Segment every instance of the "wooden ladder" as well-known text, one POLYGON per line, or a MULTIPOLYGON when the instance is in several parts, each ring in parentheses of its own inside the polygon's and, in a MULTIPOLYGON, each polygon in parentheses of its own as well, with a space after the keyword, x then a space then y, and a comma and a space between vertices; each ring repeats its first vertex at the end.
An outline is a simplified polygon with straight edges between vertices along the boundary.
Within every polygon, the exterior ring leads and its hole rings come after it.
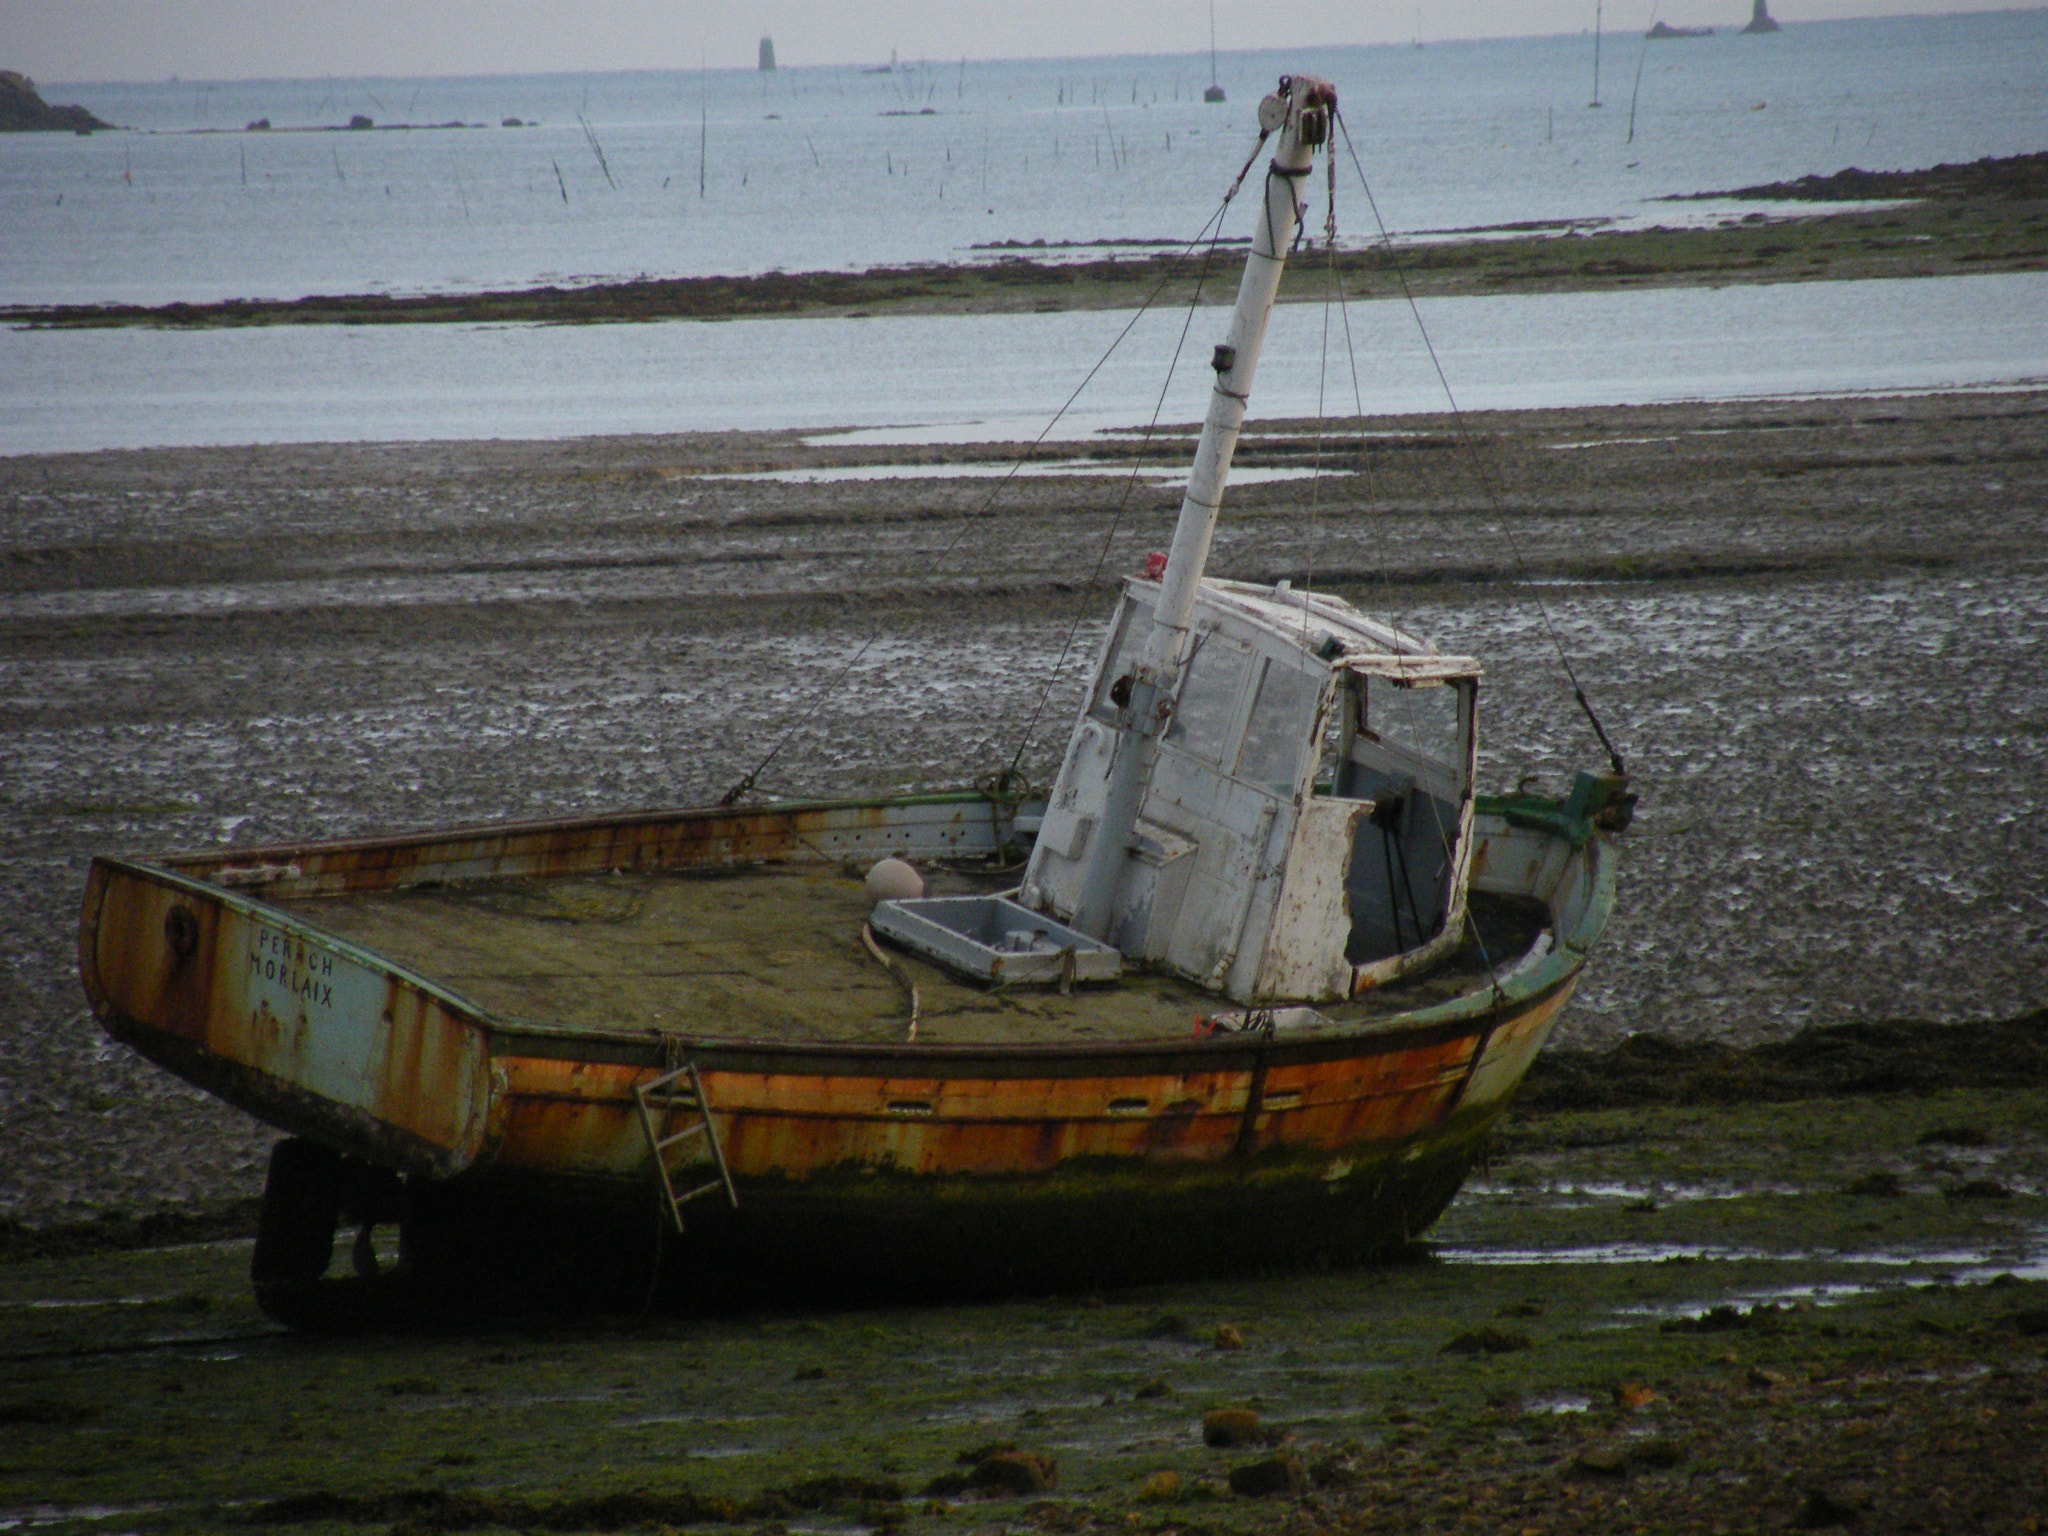
POLYGON ((687 1062, 634 1088, 641 1124, 648 1141, 659 1188, 670 1222, 678 1233, 685 1230, 681 1207, 685 1202, 722 1190, 730 1207, 737 1208, 739 1202, 712 1118, 699 1071, 693 1062, 687 1062), (702 1136, 718 1176, 698 1186, 678 1193, 669 1152, 679 1144, 702 1136), (678 1111, 695 1113, 695 1121, 678 1130, 669 1130, 678 1111))

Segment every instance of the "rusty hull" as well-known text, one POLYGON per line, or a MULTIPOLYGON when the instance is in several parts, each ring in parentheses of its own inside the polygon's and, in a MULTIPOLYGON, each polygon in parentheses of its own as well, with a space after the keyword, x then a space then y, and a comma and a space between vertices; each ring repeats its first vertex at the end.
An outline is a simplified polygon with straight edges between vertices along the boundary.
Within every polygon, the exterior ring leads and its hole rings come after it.
POLYGON ((462 1202, 432 1201, 407 1233, 422 1268, 470 1307, 551 1252, 574 1252, 630 1265, 611 1299, 640 1306, 650 1265, 671 1297, 710 1305, 947 1299, 1251 1273, 1274 1267, 1362 1262, 1398 1250, 1424 1231, 1453 1197, 1571 988, 1567 983, 1477 1027, 1453 1022, 1313 1048, 1247 1038, 1060 1053, 917 1053, 901 1047, 840 1057, 816 1048, 761 1057, 740 1047, 695 1050, 740 1192, 737 1210, 709 1200, 690 1207, 683 1237, 654 1238, 645 1180, 616 1173, 646 1166, 644 1142, 629 1122, 630 1087, 650 1069, 522 1055, 504 1057, 507 1089, 490 1167, 437 1191, 469 1187, 462 1202))
MULTIPOLYGON (((1006 1050, 949 1046, 775 1047, 700 1040, 684 1047, 701 1072, 735 1181, 798 1179, 869 1168, 914 1177, 1041 1177, 1069 1164, 1110 1159, 1161 1167, 1226 1163, 1280 1148, 1339 1158, 1351 1149, 1396 1147, 1435 1132, 1460 1108, 1503 1100, 1570 992, 1568 983, 1509 1012, 1336 1039, 1282 1043, 1258 1034, 1134 1045, 1044 1046, 1006 1050)), ((631 1182, 647 1177, 647 1144, 633 1113, 633 1089, 658 1069, 648 1062, 590 1060, 586 1053, 538 1054, 544 1042, 506 1039, 497 1058, 499 1089, 489 1131, 491 1165, 501 1170, 573 1179, 631 1182)))
POLYGON ((101 858, 92 866, 81 936, 81 973, 108 1033, 277 1128, 412 1177, 419 1207, 503 1194, 645 1211, 653 1173, 632 1090, 685 1058, 697 1063, 740 1201, 736 1211, 691 1206, 688 1262, 753 1274, 818 1261, 885 1264, 885 1230, 910 1254, 944 1243, 959 1264, 982 1246, 1001 1283, 1023 1283, 1045 1244, 1111 1278, 1200 1271, 1182 1245, 1249 1240, 1273 1262, 1360 1257, 1406 1241, 1446 1204, 1566 1000, 1613 899, 1608 849, 1586 821, 1550 800, 1482 801, 1475 833, 1475 886, 1545 899, 1557 935, 1474 994, 1352 1028, 1065 1045, 967 1046, 700 1039, 634 1027, 580 1031, 495 1016, 436 983, 247 894, 253 888, 299 896, 456 880, 692 867, 785 856, 833 859, 987 853, 1013 840, 1010 808, 969 794, 896 802, 683 812, 197 855, 146 863, 101 858))

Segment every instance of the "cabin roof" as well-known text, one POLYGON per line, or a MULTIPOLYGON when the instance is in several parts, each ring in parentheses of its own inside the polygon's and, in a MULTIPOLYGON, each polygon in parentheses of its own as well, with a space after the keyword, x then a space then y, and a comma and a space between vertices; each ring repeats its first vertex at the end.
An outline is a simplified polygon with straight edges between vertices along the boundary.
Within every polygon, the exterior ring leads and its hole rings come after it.
MULTIPOLYGON (((1206 578, 1200 584, 1196 611, 1231 620, 1278 646, 1304 652, 1343 670, 1418 680, 1479 676, 1482 669, 1476 658, 1441 653, 1430 642, 1365 615, 1343 599, 1320 593, 1296 591, 1287 582, 1271 585, 1206 578)), ((1127 578, 1127 590, 1142 601, 1155 602, 1159 583, 1142 578, 1127 578)))

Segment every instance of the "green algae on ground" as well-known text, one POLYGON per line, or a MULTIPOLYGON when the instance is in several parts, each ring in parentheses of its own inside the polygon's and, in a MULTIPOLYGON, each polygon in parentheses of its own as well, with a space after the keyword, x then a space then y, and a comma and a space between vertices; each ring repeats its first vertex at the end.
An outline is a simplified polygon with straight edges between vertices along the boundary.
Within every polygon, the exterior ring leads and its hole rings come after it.
POLYGON ((124 1529, 613 1529, 800 1521, 924 1531, 1123 1528, 1247 1531, 1367 1520, 1420 1530, 1471 1518, 1545 1529, 1603 1529, 1623 1491, 1634 1516, 1682 1529, 1793 1522, 1813 1488, 1853 1510, 1911 1510, 1931 1528, 2013 1529, 2048 1489, 2032 1447, 2048 1422, 2047 1089, 1524 1115, 1413 1263, 971 1307, 746 1316, 550 1319, 480 1331, 309 1340, 269 1327, 248 1301, 243 1243, 28 1258, 0 1268, 0 1513, 36 1509, 44 1530, 101 1529, 94 1511, 122 1510, 124 1529), (962 1482, 963 1460, 1001 1445, 1056 1466, 1056 1491, 1016 1496, 962 1482), (1312 1493, 1231 1494, 1232 1470, 1279 1455, 1295 1458, 1312 1493), (1206 1448, 1204 1416, 1223 1408, 1257 1413, 1267 1445, 1206 1448), (1447 1343, 1488 1330, 1530 1341, 1511 1351, 1445 1354, 1447 1343), (2001 1184, 2008 1199, 1948 1198, 1973 1179, 2001 1184), (1852 1192, 1872 1170, 1893 1174, 1895 1195, 1852 1192), (1216 1347, 1227 1322, 1245 1347, 1216 1347))

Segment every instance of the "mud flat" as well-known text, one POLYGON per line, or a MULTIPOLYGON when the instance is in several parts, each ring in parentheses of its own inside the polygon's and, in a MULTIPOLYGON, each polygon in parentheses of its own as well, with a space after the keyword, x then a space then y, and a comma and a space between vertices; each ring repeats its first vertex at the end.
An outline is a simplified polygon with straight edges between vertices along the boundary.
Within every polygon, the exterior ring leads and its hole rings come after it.
POLYGON ((1528 1114, 1412 1261, 1362 1270, 957 1308, 791 1315, 489 1320, 468 1328, 317 1339, 280 1333, 247 1300, 247 1243, 217 1242, 0 1261, 0 1518, 49 1532, 240 1530, 343 1533, 545 1529, 1260 1532, 1733 1530, 2034 1531, 2048 1492, 2040 1440, 2048 1425, 2048 1088, 1814 1098, 1788 1104, 1528 1114))
MULTIPOLYGON (((769 470, 981 465, 1008 450, 758 435, 136 452, 0 459, 0 818, 0 945, 0 1215, 33 1224, 220 1209, 257 1191, 269 1134, 109 1045, 82 1011, 72 951, 84 863, 92 855, 713 800, 758 765, 764 791, 797 796, 961 784, 1009 765, 1047 780, 1117 573, 1163 545, 1178 493, 1140 477, 1119 519, 1116 477, 852 479, 804 483, 727 477, 769 470)), ((2039 872, 2048 862, 2048 394, 2020 393, 1568 411, 1472 417, 1476 463, 1447 420, 1403 416, 1321 440, 1310 423, 1266 423, 1247 437, 1240 463, 1323 474, 1238 489, 1217 546, 1219 575, 1318 582, 1485 660, 1483 788, 1534 773, 1554 784, 1599 756, 1551 649, 1554 630, 1643 790, 1616 921, 1564 1023, 1560 1046, 1597 1050, 1644 1031, 1687 1045, 1787 1040, 1803 1028, 1904 1018, 1953 1023, 2014 1018, 2047 1002, 2048 918, 2039 872)), ((1044 446, 1045 458, 1178 466, 1188 434, 1044 446)))
MULTIPOLYGON (((276 1331, 249 1301, 247 1234, 269 1134, 107 1045, 79 1010, 70 939, 89 854, 704 800, 760 765, 763 788, 793 795, 962 782, 1012 761, 1046 778, 1079 684, 1061 651, 1093 642, 1113 574, 1162 541, 1176 495, 1142 480, 1115 524, 1116 481, 919 479, 756 481, 737 472, 988 460, 997 450, 888 448, 781 435, 122 453, 0 460, 0 903, 0 1218, 0 1520, 47 1532, 894 1529, 910 1531, 2036 1530, 2048 1496, 2048 1064, 2048 921, 2038 873, 2048 859, 2048 393, 1480 416, 1484 481, 1445 420, 1391 419, 1344 445, 1283 422, 1249 436, 1243 462, 1326 471, 1236 492, 1218 572, 1328 584, 1487 660, 1485 786, 1534 771, 1554 781, 1595 753, 1549 648, 1554 628, 1644 790, 1616 926, 1495 1154, 1409 1264, 967 1308, 804 1315, 530 1319, 500 1296, 465 1330, 315 1340, 276 1331)), ((1047 445, 1046 455, 1178 463, 1175 442, 1047 445)))

